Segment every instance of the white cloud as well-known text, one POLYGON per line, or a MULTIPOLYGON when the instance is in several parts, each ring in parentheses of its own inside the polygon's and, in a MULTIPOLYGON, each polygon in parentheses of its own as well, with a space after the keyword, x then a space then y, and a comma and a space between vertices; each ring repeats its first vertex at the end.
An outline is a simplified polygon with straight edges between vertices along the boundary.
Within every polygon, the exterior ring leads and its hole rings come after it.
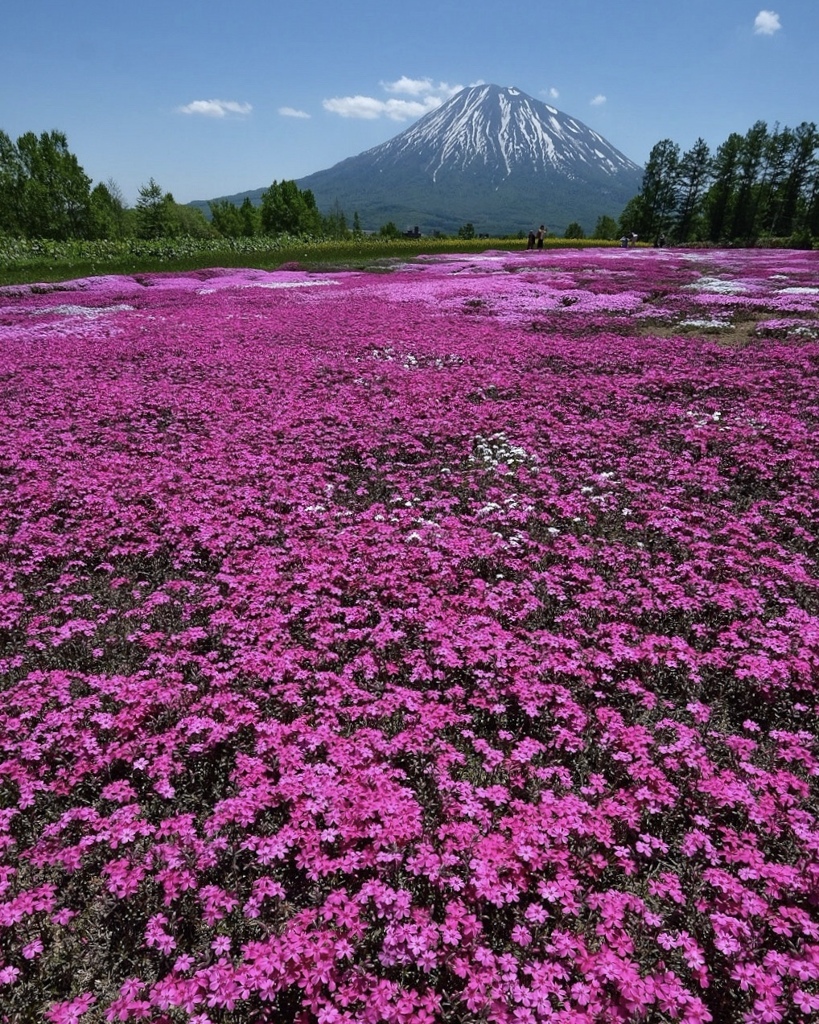
POLYGON ((303 119, 308 119, 312 116, 304 111, 287 106, 278 107, 278 113, 282 116, 303 119))
POLYGON ((773 35, 782 28, 777 12, 766 10, 761 10, 757 15, 754 22, 754 33, 760 35, 773 35))
POLYGON ((396 100, 383 101, 372 97, 358 95, 356 96, 331 98, 323 101, 323 107, 328 111, 344 117, 362 119, 376 119, 385 117, 398 121, 408 120, 419 117, 438 106, 440 102, 430 104, 416 101, 396 100))
POLYGON ((406 75, 393 82, 383 82, 379 83, 387 92, 414 96, 434 96, 441 101, 451 98, 464 87, 460 85, 452 86, 444 82, 439 82, 436 86, 430 78, 410 79, 406 75))
POLYGON ((552 86, 548 91, 549 97, 553 99, 557 99, 560 94, 558 89, 552 86))
POLYGON ((176 109, 179 113, 217 118, 222 118, 233 115, 243 116, 249 114, 252 109, 251 104, 213 99, 211 100, 197 100, 176 109))
POLYGON ((600 106, 604 105, 607 101, 607 97, 602 94, 598 94, 590 100, 590 105, 595 106, 600 106))
POLYGON ((430 78, 414 79, 403 76, 395 81, 379 83, 386 93, 390 94, 391 98, 385 99, 360 95, 330 98, 323 101, 323 109, 343 117, 372 120, 382 118, 398 121, 414 120, 436 108, 462 90, 463 86, 440 82, 436 84, 430 78), (410 98, 397 98, 401 96, 410 98))

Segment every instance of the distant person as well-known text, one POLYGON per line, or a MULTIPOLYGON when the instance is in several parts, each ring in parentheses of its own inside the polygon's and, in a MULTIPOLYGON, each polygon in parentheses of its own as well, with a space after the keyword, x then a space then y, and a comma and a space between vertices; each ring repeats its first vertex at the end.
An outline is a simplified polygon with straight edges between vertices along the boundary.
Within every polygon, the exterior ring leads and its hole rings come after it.
POLYGON ((638 236, 637 233, 632 232, 631 237, 631 244, 635 247, 638 240, 638 236))
POLYGON ((530 230, 528 236, 527 250, 531 250, 535 248, 535 242, 536 238, 534 230, 530 230))
POLYGON ((545 227, 542 223, 537 231, 536 238, 536 245, 537 249, 542 250, 544 246, 545 227))
POLYGON ((621 247, 625 248, 629 248, 629 236, 624 233, 620 240, 621 247))

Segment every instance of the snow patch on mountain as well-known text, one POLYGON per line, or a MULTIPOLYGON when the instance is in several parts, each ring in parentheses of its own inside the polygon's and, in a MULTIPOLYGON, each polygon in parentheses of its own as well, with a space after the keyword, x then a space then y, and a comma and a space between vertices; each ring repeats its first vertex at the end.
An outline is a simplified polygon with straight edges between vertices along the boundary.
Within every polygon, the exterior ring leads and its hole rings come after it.
POLYGON ((610 175, 639 173, 639 167, 584 124, 549 105, 537 100, 514 88, 483 85, 464 90, 390 141, 370 150, 364 155, 386 167, 413 157, 436 182, 443 171, 463 171, 478 166, 491 167, 504 178, 549 166, 570 178, 591 162, 610 175))

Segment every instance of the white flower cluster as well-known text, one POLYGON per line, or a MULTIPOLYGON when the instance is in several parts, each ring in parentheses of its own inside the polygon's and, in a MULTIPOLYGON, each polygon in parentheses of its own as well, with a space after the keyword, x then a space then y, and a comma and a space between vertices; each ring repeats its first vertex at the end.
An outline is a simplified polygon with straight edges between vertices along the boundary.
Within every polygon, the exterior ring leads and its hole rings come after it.
POLYGON ((525 464, 529 464, 533 472, 537 472, 537 456, 531 455, 522 447, 514 444, 500 431, 487 438, 477 434, 473 444, 473 453, 470 457, 470 461, 474 463, 481 463, 485 468, 494 471, 502 465, 512 469, 525 464))
POLYGON ((68 304, 41 308, 33 311, 34 316, 42 315, 55 314, 66 316, 76 316, 86 319, 95 319, 108 314, 124 311, 132 311, 134 307, 128 304, 117 304, 105 307, 90 307, 68 304))
POLYGON ((683 286, 683 290, 692 291, 722 294, 736 294, 748 291, 747 286, 737 281, 732 281, 714 277, 702 277, 697 281, 689 285, 683 286))
POLYGON ((688 319, 681 321, 680 327, 691 327, 703 329, 723 329, 732 327, 731 322, 727 320, 714 318, 712 319, 688 319))
POLYGON ((690 410, 685 414, 691 418, 695 428, 703 428, 718 424, 720 430, 729 430, 732 428, 723 421, 723 413, 718 410, 711 412, 705 412, 690 410))

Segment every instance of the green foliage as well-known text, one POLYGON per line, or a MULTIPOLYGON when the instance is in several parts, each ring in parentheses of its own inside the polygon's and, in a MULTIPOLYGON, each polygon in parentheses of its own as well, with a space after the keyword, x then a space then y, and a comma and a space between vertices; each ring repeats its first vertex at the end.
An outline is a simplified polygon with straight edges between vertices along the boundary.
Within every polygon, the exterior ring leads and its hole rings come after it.
POLYGON ((133 232, 133 221, 130 216, 120 190, 114 181, 109 180, 106 184, 100 183, 93 188, 90 195, 88 238, 99 239, 109 238, 113 239, 125 237, 133 232))
POLYGON ((713 164, 713 183, 704 201, 704 208, 708 238, 715 241, 727 240, 729 229, 733 215, 734 200, 739 170, 740 154, 743 141, 739 133, 732 133, 718 149, 713 164))
POLYGON ((279 184, 276 180, 262 196, 261 209, 261 223, 262 231, 271 235, 285 234, 296 235, 318 235, 321 231, 321 216, 317 208, 314 194, 309 190, 300 190, 294 181, 283 181, 279 184))
POLYGON ((612 240, 619 237, 618 225, 616 221, 613 217, 607 215, 603 215, 598 218, 592 237, 596 239, 607 240, 612 240))
POLYGON ((218 233, 214 227, 209 223, 201 211, 190 206, 172 202, 171 211, 174 237, 206 238, 217 237, 218 233))
POLYGON ((229 200, 215 200, 209 204, 212 228, 219 235, 226 238, 249 238, 259 233, 260 229, 260 210, 254 206, 249 199, 245 199, 240 207, 229 200))
POLYGON ((138 237, 146 239, 155 239, 163 237, 174 237, 171 210, 172 197, 168 194, 164 194, 158 183, 152 177, 148 184, 139 188, 138 193, 139 197, 136 204, 138 237))
POLYGON ((401 233, 393 221, 389 221, 382 225, 379 230, 379 236, 383 238, 392 239, 397 239, 401 237, 401 233))
POLYGON ((809 228, 804 224, 790 236, 786 247, 794 249, 811 250, 813 247, 813 237, 809 228))
POLYGON ((476 238, 476 232, 472 222, 468 222, 460 226, 457 232, 457 237, 461 239, 466 239, 468 240, 476 238))
MULTIPOLYGON (((503 248, 507 240, 501 238, 468 240, 447 238, 444 234, 434 238, 408 239, 400 235, 393 238, 375 235, 338 241, 296 238, 284 235, 273 238, 263 235, 241 238, 177 238, 141 239, 132 234, 119 239, 52 241, 0 237, 0 286, 37 282, 59 281, 99 274, 132 274, 155 271, 186 271, 215 267, 257 267, 261 269, 274 269, 288 263, 314 268, 347 265, 355 269, 387 268, 392 260, 405 260, 421 254, 472 252, 503 248)), ((567 240, 549 237, 547 248, 599 246, 601 241, 567 240)), ((523 247, 517 239, 515 247, 523 247)))
POLYGON ((224 199, 210 202, 211 222, 215 230, 222 236, 228 238, 237 238, 244 236, 244 223, 241 208, 228 200, 224 199))
POLYGON ((637 232, 636 228, 640 223, 643 216, 642 208, 643 206, 643 199, 641 193, 629 200, 622 212, 619 219, 618 237, 627 236, 637 232))
POLYGON ((34 238, 66 239, 87 237, 90 231, 90 191, 91 181, 69 149, 65 133, 50 131, 37 136, 32 131, 20 136, 15 145, 6 133, 0 131, 0 231, 23 237, 34 238))
POLYGON ((250 199, 246 197, 243 202, 240 208, 240 212, 243 226, 242 237, 249 238, 261 233, 261 215, 260 210, 251 203, 250 199))
POLYGON ((218 232, 205 218, 201 211, 192 207, 176 203, 171 193, 165 193, 152 177, 148 184, 140 188, 136 208, 137 236, 144 239, 170 239, 182 237, 199 238, 217 237, 218 232))
POLYGON ((686 242, 698 237, 700 233, 702 199, 710 182, 712 173, 712 160, 708 146, 703 139, 698 138, 693 147, 684 154, 678 163, 676 186, 676 202, 675 219, 672 231, 677 241, 686 242))
POLYGON ((668 138, 654 145, 644 172, 641 190, 641 203, 638 212, 637 222, 633 229, 640 237, 653 237, 670 229, 674 212, 677 204, 677 185, 679 172, 680 154, 679 146, 668 138))
POLYGON ((564 234, 564 239, 585 239, 585 233, 582 227, 579 223, 573 221, 566 227, 564 234))
POLYGON ((778 239, 781 245, 794 238, 804 246, 819 233, 819 133, 815 124, 804 122, 795 129, 776 127, 771 131, 764 121, 757 121, 744 136, 733 132, 712 155, 702 138, 681 157, 678 146, 669 139, 660 141, 651 152, 639 194, 628 203, 620 218, 621 230, 652 238, 664 232, 677 242, 708 240, 715 243, 755 244, 760 240, 778 239))
POLYGON ((347 222, 346 217, 337 199, 328 215, 322 218, 321 225, 322 233, 323 237, 330 239, 339 240, 345 239, 351 234, 347 222))

